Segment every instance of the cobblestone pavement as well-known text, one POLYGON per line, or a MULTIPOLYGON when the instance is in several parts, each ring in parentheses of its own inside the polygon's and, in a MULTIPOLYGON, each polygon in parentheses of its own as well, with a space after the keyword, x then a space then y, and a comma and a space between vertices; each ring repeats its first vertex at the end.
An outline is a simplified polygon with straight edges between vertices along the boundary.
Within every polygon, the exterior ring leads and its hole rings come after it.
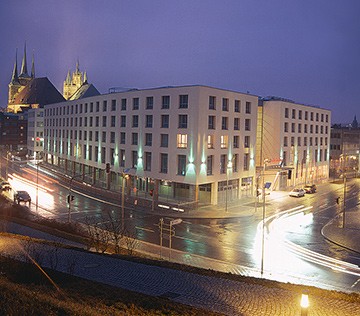
MULTIPOLYGON (((119 259, 109 255, 104 255, 72 249, 61 249, 55 252, 51 246, 36 243, 30 244, 13 237, 0 236, 0 251, 8 255, 24 259, 27 252, 44 266, 55 268, 60 271, 73 274, 80 277, 153 296, 162 296, 181 303, 207 309, 228 315, 300 315, 300 293, 295 293, 284 288, 273 288, 261 285, 235 281, 213 277, 194 274, 186 272, 137 263, 119 259), (58 261, 54 260, 55 255, 58 261)), ((360 302, 352 302, 331 298, 319 297, 309 292, 311 306, 308 315, 360 315, 360 302)), ((23 231, 36 237, 36 231, 23 227, 23 231)))

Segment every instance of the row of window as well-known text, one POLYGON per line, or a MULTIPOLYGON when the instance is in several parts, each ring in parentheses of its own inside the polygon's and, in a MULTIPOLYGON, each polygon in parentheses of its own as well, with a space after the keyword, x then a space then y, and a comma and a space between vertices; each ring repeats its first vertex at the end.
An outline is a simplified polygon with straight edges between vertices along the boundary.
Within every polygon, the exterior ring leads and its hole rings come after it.
POLYGON ((285 108, 285 112, 284 114, 285 118, 289 118, 290 116, 290 111, 291 113, 291 118, 294 119, 302 120, 303 118, 303 112, 304 114, 304 120, 309 120, 310 117, 310 121, 314 121, 314 114, 315 116, 315 121, 319 121, 324 122, 324 121, 328 123, 329 119, 329 118, 328 114, 321 113, 317 113, 300 110, 292 109, 290 110, 289 108, 285 108))
MULTIPOLYGON (((89 145, 83 145, 83 154, 80 149, 75 149, 74 150, 70 143, 69 150, 69 155, 74 155, 83 156, 90 161, 99 162, 104 164, 107 163, 106 158, 106 147, 101 147, 89 145), (78 152, 72 152, 75 150, 78 152)), ((237 154, 233 155, 230 163, 226 154, 221 154, 220 159, 219 173, 224 174, 231 171, 234 172, 239 172, 239 155, 237 154)), ((188 160, 186 155, 177 155, 177 175, 185 176, 188 160)), ((168 173, 169 153, 160 153, 159 168, 160 173, 168 173)), ((143 158, 143 166, 145 171, 152 171, 152 152, 146 152, 145 150, 143 158)), ((214 169, 214 155, 208 155, 206 162, 206 169, 207 175, 213 175, 214 169)), ((131 167, 136 169, 139 159, 137 151, 131 151, 131 167)), ((118 162, 120 167, 125 167, 125 150, 119 150, 118 162)), ((248 153, 244 154, 243 169, 245 171, 249 170, 249 166, 250 162, 248 153)), ((116 157, 115 155, 115 151, 112 147, 110 150, 110 164, 114 166, 116 157)), ((67 146, 63 143, 64 149, 67 146)))
MULTIPOLYGON (((208 116, 208 129, 212 129, 210 130, 216 129, 216 116, 208 116)), ((224 130, 228 130, 229 128, 229 117, 222 117, 221 120, 221 129, 224 130)), ((240 118, 234 118, 233 121, 233 129, 236 130, 240 130, 240 118)), ((250 131, 251 129, 251 119, 245 119, 244 122, 245 122, 244 127, 245 131, 250 131)))
MULTIPOLYGON (((216 96, 209 96, 209 109, 212 110, 216 110, 217 108, 217 100, 216 96)), ((222 105, 221 107, 222 111, 229 111, 230 106, 229 105, 229 99, 227 98, 222 98, 222 105)), ((237 99, 235 100, 234 101, 234 112, 239 113, 241 112, 241 101, 237 99)), ((245 113, 247 114, 251 114, 251 106, 252 106, 251 102, 247 101, 245 103, 245 113)))
MULTIPOLYGON (((300 133, 305 132, 303 133, 308 133, 308 125, 309 127, 309 133, 313 133, 314 131, 314 125, 311 124, 311 125, 306 124, 302 125, 303 124, 298 124, 297 132, 300 133), (303 130, 302 128, 303 126, 303 130)), ((289 132, 289 126, 291 126, 291 132, 295 133, 296 131, 296 124, 294 123, 289 124, 289 122, 284 122, 284 132, 289 132)), ((315 133, 319 133, 319 128, 320 126, 320 133, 323 134, 324 134, 324 130, 326 135, 327 133, 328 135, 328 125, 324 126, 323 125, 319 126, 319 125, 315 125, 315 133)))
MULTIPOLYGON (((57 130, 50 130, 50 134, 49 137, 54 139, 61 138, 73 138, 80 141, 92 141, 99 142, 101 136, 101 142, 106 143, 108 142, 107 138, 110 133, 110 143, 114 144, 116 139, 116 133, 112 132, 108 133, 104 131, 102 132, 97 131, 57 130)), ((188 134, 182 134, 178 133, 176 138, 177 142, 177 148, 188 148, 188 134)), ((229 135, 220 135, 220 148, 225 149, 229 147, 229 135)), ((160 147, 167 148, 169 143, 169 134, 160 134, 160 147)), ((207 149, 215 149, 215 135, 208 135, 207 140, 207 149)), ((153 138, 153 133, 145 133, 144 140, 145 146, 152 146, 153 138)), ((131 145, 139 145, 139 134, 135 132, 131 134, 131 145)), ((240 135, 235 135, 232 142, 233 148, 240 148, 240 135)), ((243 148, 250 148, 250 136, 246 135, 244 137, 243 148)), ((119 140, 120 144, 126 144, 126 132, 120 132, 119 136, 120 136, 119 140)))
MULTIPOLYGON (((94 127, 100 127, 100 117, 96 115, 94 123, 93 117, 80 117, 61 118, 57 118, 49 119, 45 120, 45 126, 50 127, 58 127, 62 126, 71 127, 94 127), (60 124, 62 120, 62 125, 60 124)), ((188 124, 188 115, 184 114, 180 114, 178 117, 178 128, 187 128, 188 124)), ((169 128, 170 119, 169 115, 161 115, 161 128, 169 128)), ((152 128, 154 119, 153 120, 153 115, 145 115, 145 128, 152 128)), ((132 128, 139 128, 139 115, 132 115, 132 128)), ((120 118, 120 127, 125 128, 127 125, 126 115, 122 115, 120 118)), ((116 127, 116 116, 110 116, 110 127, 116 127)), ((101 127, 107 127, 108 116, 102 116, 102 121, 101 127)))
MULTIPOLYGON (((321 137, 308 137, 310 138, 304 137, 303 139, 303 143, 302 141, 302 137, 297 137, 297 146, 307 146, 307 145, 311 146, 315 145, 316 146, 320 145, 321 146, 325 145, 326 147, 328 144, 328 139, 326 136, 325 138, 321 137), (313 144, 313 139, 314 139, 314 143, 313 144), (308 145, 308 141, 309 139, 309 143, 308 145), (324 139, 324 143, 323 141, 324 139)), ((291 146, 295 146, 295 142, 296 138, 294 137, 290 137, 290 145, 288 142, 288 138, 289 139, 286 135, 284 138, 284 142, 283 143, 284 147, 291 146)))
MULTIPOLYGON (((75 114, 99 112, 101 108, 103 113, 108 111, 108 101, 103 99, 101 106, 99 101, 81 104, 71 104, 73 105, 46 109, 46 116, 71 115, 75 114)), ((189 98, 188 94, 178 95, 178 108, 185 109, 189 107, 189 98)), ((161 97, 161 109, 170 109, 170 95, 165 95, 161 97)), ((154 96, 149 96, 145 98, 145 108, 150 110, 154 108, 154 96)), ((217 105, 216 96, 209 96, 209 109, 216 110, 217 105)), ((140 98, 135 96, 132 100, 132 110, 139 110, 140 104, 140 98)), ((229 111, 229 98, 222 98, 222 111, 229 111)), ((128 106, 128 98, 121 98, 121 111, 126 111, 128 106)), ((241 100, 234 100, 234 112, 241 112, 241 100)), ((251 102, 245 101, 245 114, 251 114, 251 102)), ((117 99, 111 100, 110 111, 117 111, 117 99)))
MULTIPOLYGON (((312 158, 307 155, 307 150, 304 150, 303 153, 302 158, 299 157, 299 163, 298 168, 303 168, 306 163, 311 161, 307 161, 307 157, 309 157, 309 159, 314 161, 315 163, 323 161, 327 161, 328 157, 328 150, 326 149, 315 149, 313 153, 315 155, 309 155, 313 157, 312 158)), ((288 153, 289 152, 285 151, 283 153, 283 161, 285 167, 287 165, 288 157, 288 153)))

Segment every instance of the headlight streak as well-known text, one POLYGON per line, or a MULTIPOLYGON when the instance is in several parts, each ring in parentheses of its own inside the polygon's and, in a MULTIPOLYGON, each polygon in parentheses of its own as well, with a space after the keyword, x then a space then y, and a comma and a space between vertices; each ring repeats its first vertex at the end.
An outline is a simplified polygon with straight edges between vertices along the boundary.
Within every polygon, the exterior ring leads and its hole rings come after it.
MULTIPOLYGON (((297 257, 309 262, 317 264, 331 269, 335 271, 341 272, 357 276, 360 276, 360 269, 357 265, 353 264, 337 259, 326 256, 298 245, 290 241, 285 238, 285 231, 281 227, 285 225, 281 222, 289 217, 303 212, 312 208, 313 207, 307 207, 305 208, 288 210, 283 212, 279 214, 275 214, 266 219, 266 223, 272 220, 268 226, 268 236, 275 245, 279 245, 279 243, 285 244, 286 249, 297 256, 297 257)), ((262 227, 262 221, 258 225, 258 229, 262 227)))

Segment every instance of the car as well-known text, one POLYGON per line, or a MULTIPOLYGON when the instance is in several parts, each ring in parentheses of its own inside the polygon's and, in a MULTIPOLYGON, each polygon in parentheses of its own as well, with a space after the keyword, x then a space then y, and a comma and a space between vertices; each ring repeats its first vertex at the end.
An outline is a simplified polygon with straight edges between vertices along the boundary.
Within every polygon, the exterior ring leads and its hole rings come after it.
POLYGON ((10 183, 6 181, 2 181, 0 184, 0 190, 3 191, 10 191, 12 189, 10 183))
POLYGON ((305 192, 309 194, 315 193, 317 188, 316 189, 316 185, 314 184, 308 184, 310 185, 305 185, 304 188, 305 192))
POLYGON ((303 197, 305 194, 305 190, 301 188, 294 188, 291 192, 290 190, 289 196, 294 197, 303 197))
POLYGON ((14 195, 14 202, 18 204, 21 202, 29 203, 30 206, 31 202, 31 198, 28 192, 26 191, 17 191, 14 195))

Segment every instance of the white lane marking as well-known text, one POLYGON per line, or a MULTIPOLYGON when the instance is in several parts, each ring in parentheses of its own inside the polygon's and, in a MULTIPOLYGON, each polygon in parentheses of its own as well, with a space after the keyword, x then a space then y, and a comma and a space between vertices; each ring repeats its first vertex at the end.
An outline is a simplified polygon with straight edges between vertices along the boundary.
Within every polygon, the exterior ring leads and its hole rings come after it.
POLYGON ((137 229, 142 230, 150 232, 154 232, 154 230, 142 227, 136 226, 134 227, 137 229))

